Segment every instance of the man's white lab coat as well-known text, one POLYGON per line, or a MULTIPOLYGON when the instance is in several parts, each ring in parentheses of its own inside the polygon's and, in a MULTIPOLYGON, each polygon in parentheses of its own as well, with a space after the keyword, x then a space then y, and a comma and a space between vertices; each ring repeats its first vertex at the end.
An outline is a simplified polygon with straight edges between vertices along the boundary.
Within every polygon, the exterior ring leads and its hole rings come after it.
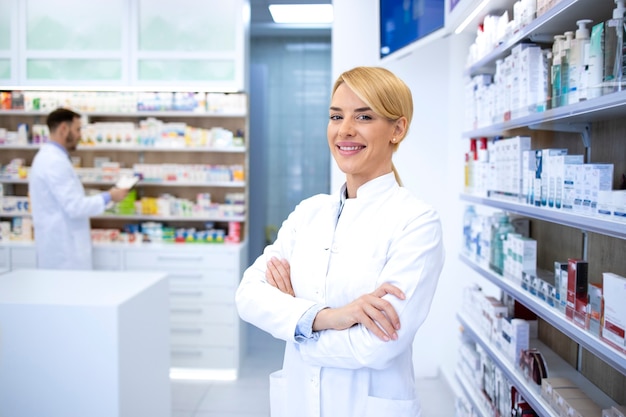
POLYGON ((59 147, 51 143, 45 143, 40 149, 34 158, 29 176, 29 190, 33 220, 38 267, 49 269, 76 269, 83 270, 92 269, 90 226, 89 217, 103 213, 105 206, 102 195, 87 196, 67 154, 59 147))
POLYGON ((419 327, 427 316, 444 260, 441 225, 437 214, 432 208, 416 199, 405 189, 398 186, 392 173, 375 179, 360 187, 355 198, 346 201, 338 221, 339 196, 319 195, 303 201, 282 225, 277 238, 244 274, 236 295, 237 305, 241 318, 287 342, 282 370, 270 377, 272 417, 365 417, 415 417, 420 415, 420 404, 415 391, 412 357, 412 343, 419 327), (326 330, 319 333, 319 338, 296 342, 295 337, 296 325, 305 311, 317 303, 340 308, 364 294, 372 292, 385 281, 397 286, 406 294, 406 301, 389 295, 383 297, 390 301, 400 316, 401 327, 398 340, 386 342, 380 340, 360 324, 343 331, 326 330), (287 259, 291 267, 291 278, 296 297, 283 293, 265 282, 266 263, 273 256, 287 259))

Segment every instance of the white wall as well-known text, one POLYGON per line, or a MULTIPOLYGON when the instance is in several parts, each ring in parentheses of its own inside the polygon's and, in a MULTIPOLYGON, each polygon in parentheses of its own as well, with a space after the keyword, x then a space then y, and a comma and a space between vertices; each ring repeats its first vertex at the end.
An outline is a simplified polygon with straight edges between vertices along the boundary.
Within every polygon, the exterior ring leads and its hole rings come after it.
MULTIPOLYGON (((394 157, 394 162, 406 187, 431 204, 439 211, 442 220, 447 257, 429 317, 418 333, 414 346, 416 377, 431 377, 441 372, 452 383, 458 348, 459 326, 455 316, 461 300, 462 287, 476 279, 476 274, 460 263, 457 255, 461 246, 463 205, 459 198, 463 184, 463 158, 469 143, 461 139, 463 103, 463 67, 471 38, 465 35, 453 35, 424 42, 405 56, 380 62, 378 52, 378 0, 334 0, 335 13, 332 38, 333 75, 334 79, 344 70, 360 65, 379 65, 390 69, 402 78, 412 90, 415 110, 411 130, 394 157)), ((333 192, 343 183, 344 178, 333 162, 331 170, 331 183, 333 192)))

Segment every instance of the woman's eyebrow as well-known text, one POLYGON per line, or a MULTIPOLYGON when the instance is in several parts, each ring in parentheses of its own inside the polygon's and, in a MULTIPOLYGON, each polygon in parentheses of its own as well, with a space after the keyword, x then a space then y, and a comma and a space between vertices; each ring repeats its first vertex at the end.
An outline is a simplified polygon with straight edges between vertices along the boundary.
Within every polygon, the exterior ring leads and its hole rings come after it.
MULTIPOLYGON (((360 108, 354 109, 354 112, 364 112, 373 110, 369 107, 364 107, 360 108)), ((338 107, 334 107, 332 106, 331 105, 330 110, 335 111, 341 111, 342 109, 338 107)))

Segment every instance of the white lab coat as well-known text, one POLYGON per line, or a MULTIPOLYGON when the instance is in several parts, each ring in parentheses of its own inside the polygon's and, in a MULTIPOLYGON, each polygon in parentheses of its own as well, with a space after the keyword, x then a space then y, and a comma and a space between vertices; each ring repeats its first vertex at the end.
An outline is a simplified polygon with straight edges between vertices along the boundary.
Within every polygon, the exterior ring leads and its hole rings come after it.
POLYGON ((415 417, 420 415, 420 404, 415 391, 412 357, 412 344, 418 329, 427 316, 444 260, 441 225, 438 215, 432 208, 416 199, 404 188, 398 186, 392 173, 370 181, 358 189, 357 198, 347 199, 338 222, 339 196, 318 195, 301 202, 283 224, 276 239, 244 274, 236 295, 236 302, 241 318, 278 338, 286 341, 283 369, 270 377, 272 417, 304 416, 309 417, 415 417), (346 305, 365 293, 369 293, 385 282, 398 286, 407 295, 404 301, 388 295, 384 297, 393 304, 400 317, 401 327, 398 340, 386 342, 380 340, 360 324, 343 331, 326 330, 319 333, 319 338, 296 342, 295 327, 305 311, 316 304, 338 307, 346 305), (285 294, 268 284, 265 279, 266 262, 273 256, 287 259, 291 267, 291 278, 296 297, 285 294))
POLYGON ((102 195, 87 196, 67 154, 57 146, 47 143, 42 146, 34 158, 29 176, 29 187, 38 267, 49 269, 72 269, 85 270, 92 269, 90 226, 89 217, 102 213, 106 207, 102 195))

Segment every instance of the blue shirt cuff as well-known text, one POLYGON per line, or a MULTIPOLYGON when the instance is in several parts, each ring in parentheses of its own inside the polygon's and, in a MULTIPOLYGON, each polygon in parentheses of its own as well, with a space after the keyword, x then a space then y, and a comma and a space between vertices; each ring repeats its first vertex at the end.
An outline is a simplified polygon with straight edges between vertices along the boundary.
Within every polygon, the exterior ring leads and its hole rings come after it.
POLYGON ((307 310, 302 316, 298 322, 296 327, 295 334, 295 338, 296 342, 303 342, 310 339, 317 340, 319 337, 319 332, 314 332, 312 327, 315 318, 318 312, 328 307, 320 304, 316 304, 307 310))
POLYGON ((109 192, 108 191, 101 193, 104 203, 105 207, 111 200, 111 196, 109 192))

